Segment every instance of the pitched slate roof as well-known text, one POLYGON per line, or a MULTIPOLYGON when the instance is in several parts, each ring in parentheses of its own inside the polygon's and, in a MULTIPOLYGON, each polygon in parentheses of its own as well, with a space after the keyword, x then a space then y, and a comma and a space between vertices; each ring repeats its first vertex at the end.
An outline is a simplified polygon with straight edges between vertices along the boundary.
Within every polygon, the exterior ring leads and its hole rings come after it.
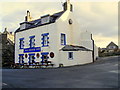
POLYGON ((93 51, 82 46, 77 46, 71 45, 67 45, 65 46, 60 50, 65 51, 93 51))
MULTIPOLYGON (((41 24, 41 19, 39 19, 29 22, 25 22, 30 24, 28 25, 30 26, 28 26, 24 29, 20 30, 20 28, 18 28, 15 32, 15 33, 18 32, 27 30, 33 28, 40 26, 51 24, 51 23, 55 23, 56 20, 60 18, 59 17, 66 11, 62 11, 57 13, 56 13, 50 16, 50 22, 49 23, 41 24)), ((22 23, 21 22, 21 24, 22 24, 22 23)))

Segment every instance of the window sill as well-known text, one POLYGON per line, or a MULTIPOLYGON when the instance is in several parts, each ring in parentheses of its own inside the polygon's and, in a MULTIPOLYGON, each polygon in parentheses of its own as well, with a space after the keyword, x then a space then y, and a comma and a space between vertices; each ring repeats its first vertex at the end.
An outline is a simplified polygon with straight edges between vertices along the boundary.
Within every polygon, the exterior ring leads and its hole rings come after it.
POLYGON ((63 45, 67 45, 65 44, 60 44, 63 45))
POLYGON ((30 47, 32 49, 36 47, 30 47))
POLYGON ((23 48, 18 48, 21 49, 25 49, 23 48))
POLYGON ((43 45, 45 46, 41 46, 44 47, 48 47, 50 45, 43 45))
POLYGON ((73 60, 73 58, 68 58, 68 60, 73 60))

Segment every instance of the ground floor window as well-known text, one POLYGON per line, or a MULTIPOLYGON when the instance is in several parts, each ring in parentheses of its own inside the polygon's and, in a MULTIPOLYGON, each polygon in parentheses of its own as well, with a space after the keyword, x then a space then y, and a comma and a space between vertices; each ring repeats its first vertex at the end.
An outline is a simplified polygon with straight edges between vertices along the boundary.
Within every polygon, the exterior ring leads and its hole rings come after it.
POLYGON ((50 53, 47 52, 41 53, 42 57, 41 56, 42 62, 41 60, 42 64, 47 62, 49 57, 48 54, 50 53))
POLYGON ((68 59, 73 59, 73 52, 68 52, 68 59))
POLYGON ((35 63, 35 54, 29 54, 29 64, 31 64, 35 63))
POLYGON ((19 54, 19 62, 20 64, 24 63, 24 56, 23 58, 24 54, 19 54))

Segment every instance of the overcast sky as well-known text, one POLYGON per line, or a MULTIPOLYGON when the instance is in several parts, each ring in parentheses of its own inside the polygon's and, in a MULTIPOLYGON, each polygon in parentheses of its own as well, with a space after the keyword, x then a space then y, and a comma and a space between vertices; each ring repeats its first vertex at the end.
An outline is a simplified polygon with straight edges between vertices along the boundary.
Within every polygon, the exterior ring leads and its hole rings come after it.
MULTIPOLYGON (((97 2, 94 0, 95 1, 88 2, 88 0, 78 0, 75 2, 70 2, 73 4, 74 8, 74 12, 73 12, 77 20, 80 24, 81 30, 86 31, 86 30, 91 32, 95 41, 97 46, 100 47, 105 47, 109 43, 112 41, 116 43, 117 45, 118 41, 118 2, 114 0, 109 0, 109 2, 106 0, 107 1, 97 2)), ((39 1, 39 2, 34 1, 25 0, 20 2, 20 0, 15 0, 17 1, 11 0, 14 2, 8 2, 7 0, 3 1, 1 0, 0 5, 0 32, 4 31, 4 28, 7 27, 8 29, 8 31, 14 31, 19 27, 19 23, 23 22, 27 10, 30 10, 33 19, 37 19, 44 15, 58 12, 62 10, 62 3, 66 0, 48 0, 53 2, 49 2, 46 0, 43 2, 39 1)), ((71 0, 73 1, 75 0, 71 0)))

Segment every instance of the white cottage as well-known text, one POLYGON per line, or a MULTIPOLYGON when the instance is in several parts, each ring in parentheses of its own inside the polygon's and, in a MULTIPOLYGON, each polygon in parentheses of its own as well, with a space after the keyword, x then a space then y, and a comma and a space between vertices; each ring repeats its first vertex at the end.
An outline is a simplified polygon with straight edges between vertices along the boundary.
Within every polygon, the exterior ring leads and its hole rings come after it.
POLYGON ((95 46, 94 41, 92 38, 92 34, 88 32, 82 32, 79 27, 80 25, 75 20, 74 14, 73 7, 69 0, 67 0, 63 5, 63 11, 50 15, 40 16, 42 17, 36 20, 31 20, 30 12, 28 11, 27 10, 27 15, 25 18, 25 22, 21 23, 20 24, 20 28, 17 29, 15 33, 15 63, 17 63, 21 64, 25 63, 29 65, 34 65, 34 63, 38 63, 42 65, 48 65, 48 63, 52 63, 52 64, 54 67, 65 66, 77 65, 89 63, 94 62, 95 58, 98 56, 96 47, 95 46))

